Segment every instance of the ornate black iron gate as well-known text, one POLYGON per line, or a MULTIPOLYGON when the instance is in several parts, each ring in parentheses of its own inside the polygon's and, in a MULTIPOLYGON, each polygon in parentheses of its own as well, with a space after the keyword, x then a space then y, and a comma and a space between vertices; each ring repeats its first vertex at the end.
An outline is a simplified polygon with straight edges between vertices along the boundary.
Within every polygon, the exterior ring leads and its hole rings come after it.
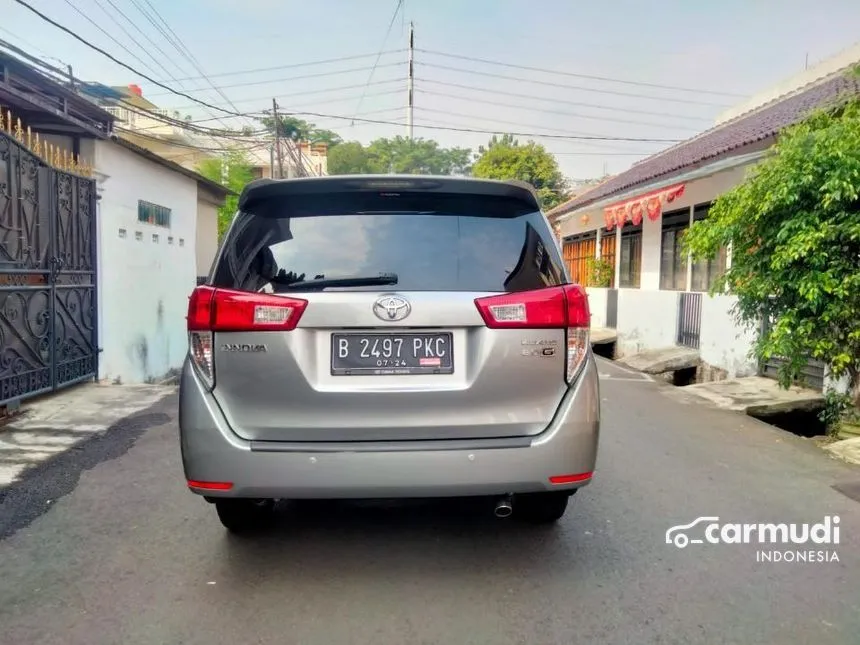
POLYGON ((60 388, 95 376, 97 372, 96 235, 96 181, 54 167, 29 151, 22 138, 0 131, 0 404, 60 388))

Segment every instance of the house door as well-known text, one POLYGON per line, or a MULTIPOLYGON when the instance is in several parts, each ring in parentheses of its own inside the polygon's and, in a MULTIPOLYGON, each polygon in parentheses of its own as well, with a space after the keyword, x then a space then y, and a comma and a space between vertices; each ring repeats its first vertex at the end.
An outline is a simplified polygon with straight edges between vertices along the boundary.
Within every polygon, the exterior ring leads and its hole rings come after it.
POLYGON ((29 151, 22 141, 0 130, 0 404, 54 390, 96 376, 97 370, 96 235, 95 181, 53 167, 29 151))

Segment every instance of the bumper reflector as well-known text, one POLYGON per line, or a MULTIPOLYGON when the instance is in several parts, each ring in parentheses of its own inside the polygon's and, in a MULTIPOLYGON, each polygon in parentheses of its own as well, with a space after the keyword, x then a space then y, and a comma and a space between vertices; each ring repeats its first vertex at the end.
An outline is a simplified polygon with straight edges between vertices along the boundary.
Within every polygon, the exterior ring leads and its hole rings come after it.
POLYGON ((224 491, 232 489, 234 483, 230 482, 206 482, 191 480, 187 482, 189 488, 192 488, 206 490, 222 490, 224 491))
POLYGON ((568 484, 586 481, 592 478, 594 472, 587 472, 585 473, 551 476, 549 479, 550 483, 555 484, 568 484))

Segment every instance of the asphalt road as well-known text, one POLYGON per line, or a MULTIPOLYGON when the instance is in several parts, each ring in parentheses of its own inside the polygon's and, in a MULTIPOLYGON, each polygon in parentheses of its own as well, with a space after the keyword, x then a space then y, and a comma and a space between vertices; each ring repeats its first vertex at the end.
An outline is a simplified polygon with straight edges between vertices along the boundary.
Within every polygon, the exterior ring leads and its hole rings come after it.
POLYGON ((231 539, 219 525, 212 507, 185 491, 178 447, 174 396, 77 451, 78 455, 48 465, 0 500, 9 535, 0 542, 0 644, 231 644, 268 643, 337 644, 680 643, 858 644, 860 633, 860 504, 832 489, 834 484, 860 480, 860 470, 829 459, 812 444, 750 419, 682 402, 669 389, 601 361, 604 424, 596 481, 578 494, 559 527, 538 529, 492 518, 471 504, 373 506, 325 504, 280 509, 276 528, 252 539, 231 539), (840 515, 839 563, 758 563, 755 545, 691 545, 682 551, 664 542, 667 528, 711 514, 726 522, 819 522, 826 513, 840 515))

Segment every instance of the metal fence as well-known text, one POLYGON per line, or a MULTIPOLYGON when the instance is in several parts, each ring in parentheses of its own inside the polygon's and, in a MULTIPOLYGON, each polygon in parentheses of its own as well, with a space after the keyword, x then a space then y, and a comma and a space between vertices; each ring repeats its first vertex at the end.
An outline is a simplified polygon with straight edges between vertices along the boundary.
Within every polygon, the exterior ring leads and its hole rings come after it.
POLYGON ((607 289, 607 296, 606 327, 613 329, 617 327, 618 309, 618 289, 607 289))
POLYGON ((696 349, 700 347, 700 336, 702 305, 702 293, 698 292, 680 292, 678 303, 678 320, 677 343, 680 345, 696 349))
MULTIPOLYGON (((96 376, 98 355, 96 269, 96 189, 95 180, 51 166, 43 157, 57 159, 57 154, 36 155, 29 148, 42 152, 37 139, 35 145, 27 146, 19 123, 17 133, 0 130, 0 404, 57 389, 96 376)), ((76 171, 77 165, 64 156, 66 166, 76 171)))

